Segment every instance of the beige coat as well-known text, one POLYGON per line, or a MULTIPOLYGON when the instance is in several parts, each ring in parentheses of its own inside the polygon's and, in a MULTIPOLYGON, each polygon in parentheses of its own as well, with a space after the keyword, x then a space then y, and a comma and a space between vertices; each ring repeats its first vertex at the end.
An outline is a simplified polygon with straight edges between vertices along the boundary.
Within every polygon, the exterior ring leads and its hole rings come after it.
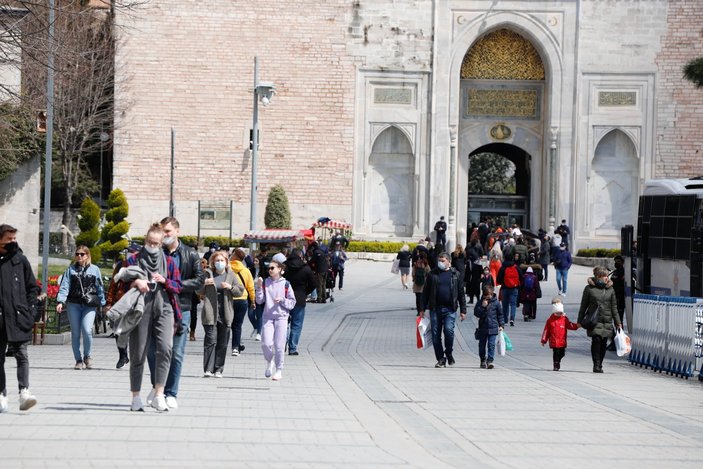
MULTIPOLYGON (((233 298, 240 297, 244 292, 244 288, 237 276, 231 269, 227 268, 226 273, 225 282, 233 286, 232 288, 224 291, 224 301, 225 299, 224 309, 225 323, 227 327, 231 327, 234 318, 233 303, 233 298)), ((205 285, 198 293, 203 296, 203 305, 201 317, 202 325, 207 326, 215 325, 217 321, 217 306, 218 297, 217 290, 215 285, 205 285)), ((205 269, 206 279, 213 278, 215 274, 209 269, 205 269)))

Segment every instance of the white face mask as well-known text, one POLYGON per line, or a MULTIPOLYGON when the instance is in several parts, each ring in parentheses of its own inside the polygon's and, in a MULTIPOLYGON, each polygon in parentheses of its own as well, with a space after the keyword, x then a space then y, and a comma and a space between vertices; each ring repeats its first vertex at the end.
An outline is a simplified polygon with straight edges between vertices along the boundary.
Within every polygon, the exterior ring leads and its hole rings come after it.
POLYGON ((440 261, 439 261, 437 265, 440 270, 447 270, 447 264, 444 263, 446 262, 440 261))
POLYGON ((164 237, 162 241, 163 245, 170 246, 175 242, 175 238, 171 237, 164 237))
POLYGON ((225 270, 226 263, 223 261, 217 261, 214 263, 215 269, 219 272, 221 272, 225 270))

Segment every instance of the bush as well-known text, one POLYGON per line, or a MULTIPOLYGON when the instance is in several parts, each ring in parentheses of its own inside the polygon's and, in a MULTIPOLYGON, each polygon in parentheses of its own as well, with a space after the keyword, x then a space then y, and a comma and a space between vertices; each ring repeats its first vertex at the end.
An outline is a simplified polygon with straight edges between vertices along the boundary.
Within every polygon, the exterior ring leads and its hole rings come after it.
POLYGON ((183 236, 179 236, 179 240, 184 244, 196 249, 198 248, 198 242, 199 240, 197 236, 187 235, 181 235, 183 236))
POLYGON ((612 258, 616 256, 621 254, 620 249, 588 248, 590 249, 581 249, 576 253, 577 257, 585 257, 608 258, 612 258))
POLYGON ((403 245, 407 244, 411 250, 415 248, 416 243, 370 241, 351 241, 346 250, 348 252, 362 252, 385 253, 398 253, 403 246, 403 245))
POLYGON ((291 225, 291 217, 288 200, 284 188, 280 185, 274 185, 269 192, 265 213, 264 220, 266 228, 281 229, 290 229, 291 225))
POLYGON ((84 245, 88 247, 94 263, 100 262, 101 257, 101 248, 95 245, 100 237, 98 226, 100 219, 100 207, 91 199, 86 197, 81 205, 78 223, 81 232, 76 238, 76 245, 84 245))
POLYGON ((205 247, 209 247, 210 243, 214 242, 223 247, 230 247, 234 248, 239 247, 243 247, 244 243, 242 239, 236 239, 223 236, 209 236, 202 239, 202 245, 205 247))
POLYGON ((125 195, 121 190, 116 188, 109 195, 107 202, 108 209, 105 216, 107 222, 102 230, 101 238, 103 242, 100 247, 106 257, 113 260, 117 259, 129 244, 125 236, 129 230, 129 224, 125 219, 128 214, 128 204, 125 195))

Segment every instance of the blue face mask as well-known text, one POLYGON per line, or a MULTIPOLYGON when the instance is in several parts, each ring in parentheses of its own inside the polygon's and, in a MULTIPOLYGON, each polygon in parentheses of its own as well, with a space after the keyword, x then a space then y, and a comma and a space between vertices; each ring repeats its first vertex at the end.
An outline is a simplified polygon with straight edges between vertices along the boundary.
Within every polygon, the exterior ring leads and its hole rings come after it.
POLYGON ((226 263, 223 261, 216 261, 214 264, 216 271, 221 272, 225 270, 226 263))
POLYGON ((447 265, 443 261, 439 261, 437 264, 438 268, 443 271, 447 269, 447 265))

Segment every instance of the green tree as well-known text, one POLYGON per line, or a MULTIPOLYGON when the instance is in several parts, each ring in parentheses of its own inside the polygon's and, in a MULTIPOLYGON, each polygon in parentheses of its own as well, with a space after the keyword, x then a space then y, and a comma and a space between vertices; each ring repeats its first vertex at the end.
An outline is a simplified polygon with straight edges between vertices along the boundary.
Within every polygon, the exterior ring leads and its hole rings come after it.
POLYGON ((42 138, 36 130, 34 116, 30 109, 25 105, 7 102, 0 104, 0 181, 15 171, 20 165, 34 157, 42 154, 42 138))
POLYGON ((266 228, 290 229, 291 225, 291 217, 288 200, 284 189, 281 185, 277 185, 272 187, 269 193, 264 218, 266 228))
POLYGON ((480 153, 470 157, 469 184, 469 194, 515 194, 516 190, 515 173, 515 166, 511 161, 501 155, 492 153, 480 153))
POLYGON ((703 88, 703 57, 697 57, 699 58, 693 59, 686 64, 683 69, 683 74, 684 78, 691 82, 698 88, 703 88))
POLYGON ((93 263, 97 263, 101 258, 101 249, 96 244, 100 237, 99 225, 101 217, 100 214, 100 207, 91 199, 87 197, 82 202, 79 214, 78 224, 81 232, 76 238, 76 245, 86 245, 90 250, 93 263))
POLYGON ((124 193, 117 187, 109 195, 107 202, 108 209, 105 215, 107 223, 102 228, 100 249, 105 257, 117 260, 122 252, 128 247, 128 240, 124 237, 129 230, 129 223, 125 220, 128 214, 129 207, 124 193))

